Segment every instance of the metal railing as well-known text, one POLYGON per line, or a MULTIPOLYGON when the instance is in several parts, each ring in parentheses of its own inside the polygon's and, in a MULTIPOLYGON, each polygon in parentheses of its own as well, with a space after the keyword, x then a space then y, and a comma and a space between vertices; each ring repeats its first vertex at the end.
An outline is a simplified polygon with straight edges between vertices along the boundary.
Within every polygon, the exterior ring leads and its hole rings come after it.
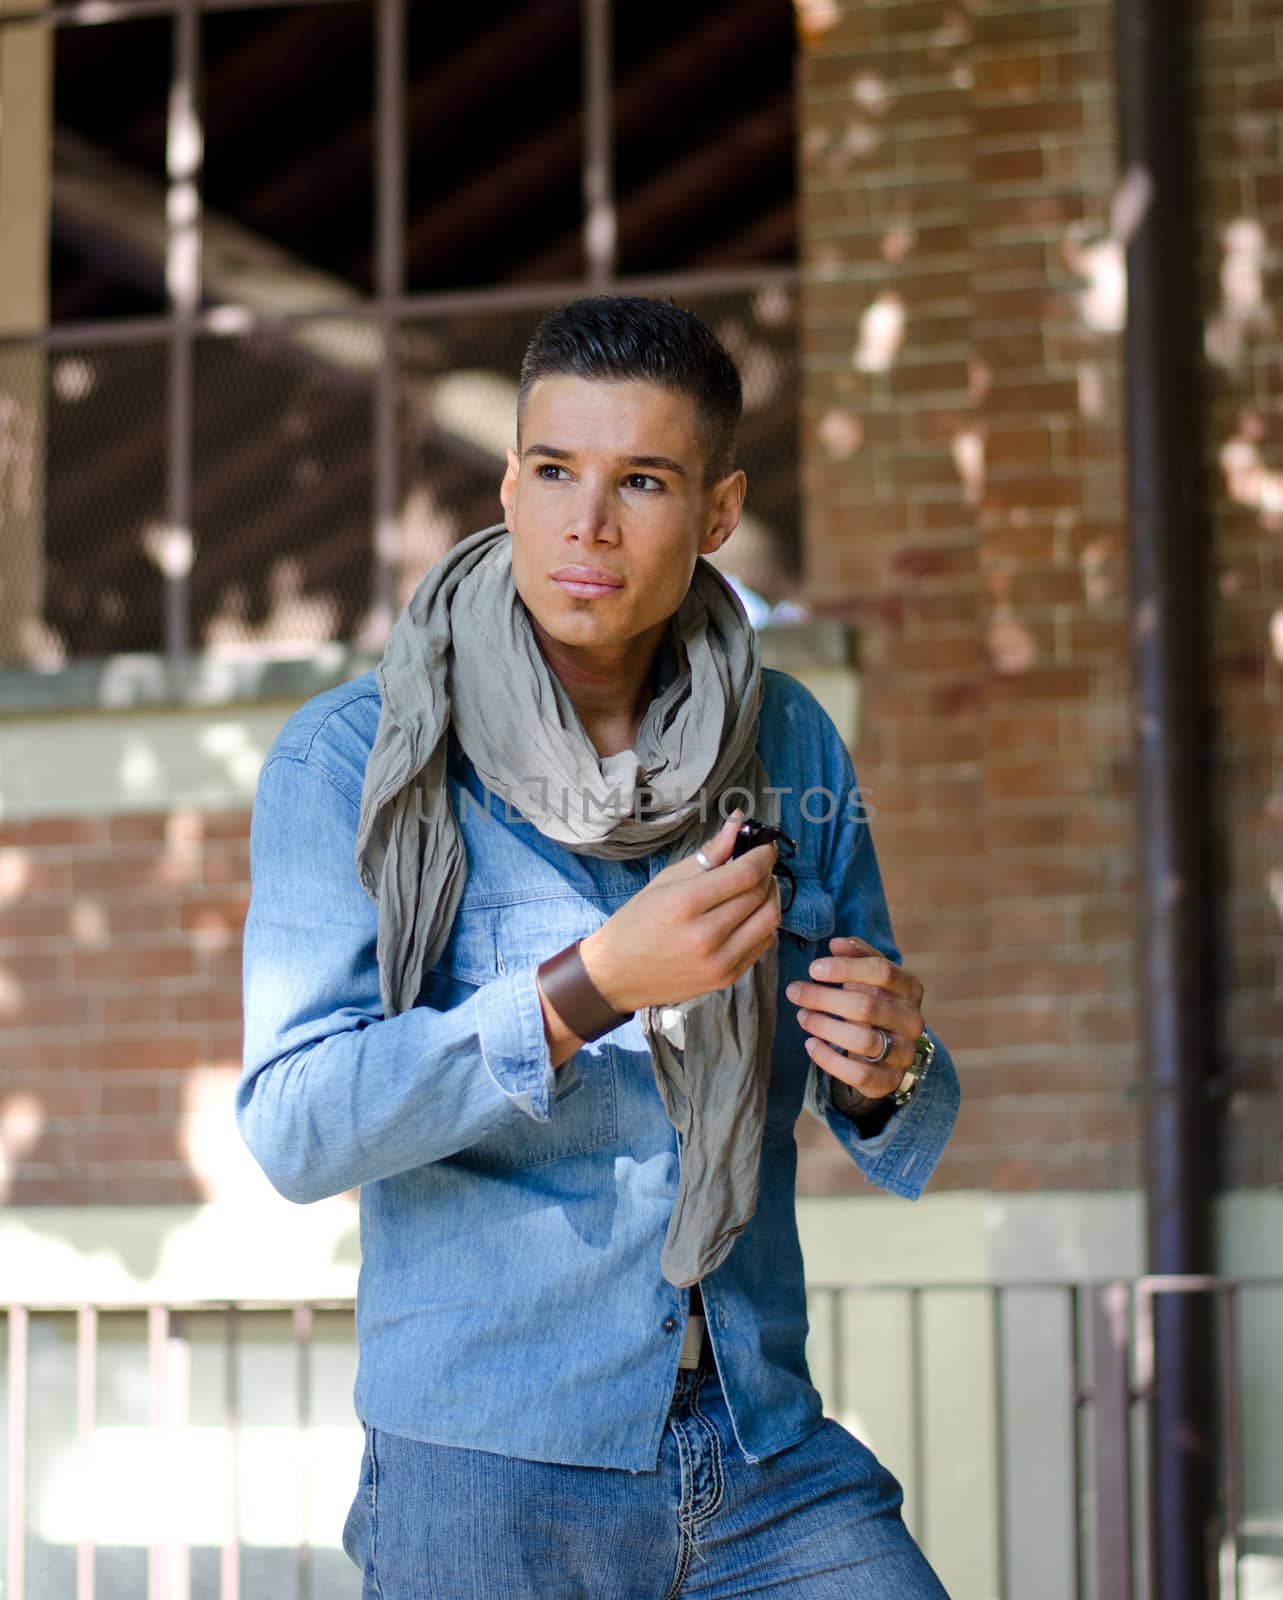
MULTIPOLYGON (((858 1429, 905 1482, 907 1519, 947 1579, 948 1546, 963 1533, 988 1551, 983 1592, 1014 1600, 1036 1593, 1082 1600, 1156 1600, 1148 1557, 1148 1425, 1155 1397, 1155 1306, 1169 1296, 1197 1297, 1216 1311, 1218 1526, 1209 1531, 1209 1566, 1216 1565, 1221 1600, 1248 1600, 1241 1577, 1245 1554, 1279 1545, 1283 1512, 1263 1505, 1273 1486, 1245 1477, 1244 1431, 1269 1434, 1280 1379, 1283 1277, 1207 1277, 1102 1282, 813 1283, 809 1288, 813 1370, 830 1412, 858 1429), (1245 1340, 1243 1301, 1258 1293, 1263 1301, 1245 1340), (949 1423, 965 1435, 965 1451, 940 1436, 949 1423), (898 1392, 901 1416, 888 1420, 887 1395, 898 1392), (1244 1394, 1244 1359, 1251 1363, 1251 1394, 1244 1394), (886 1341, 892 1322, 903 1337, 886 1341)), ((187 1600, 196 1591, 234 1600, 260 1592, 312 1600, 344 1592, 328 1567, 342 1514, 333 1509, 354 1487, 360 1433, 350 1419, 351 1301, 320 1300, 306 1303, 205 1301, 163 1305, 9 1305, 4 1311, 7 1402, 5 1600, 37 1600, 54 1589, 32 1584, 28 1549, 60 1547, 65 1593, 81 1600, 130 1591, 153 1600, 187 1600), (123 1324, 131 1326, 138 1368, 128 1389, 133 1432, 151 1441, 142 1456, 155 1480, 131 1488, 157 1511, 135 1589, 103 1581, 92 1503, 124 1469, 122 1456, 103 1455, 105 1348, 120 1372, 123 1324), (246 1470, 266 1471, 289 1505, 290 1538, 275 1537, 279 1559, 268 1588, 245 1582, 244 1555, 258 1537, 243 1525, 246 1470), (309 1482, 327 1438, 341 1483, 330 1503, 309 1505, 309 1482), (32 1392, 71 1465, 54 1488, 32 1392), (165 1510, 166 1496, 222 1510, 200 1530, 165 1510), (318 1368, 318 1329, 325 1325, 331 1359, 328 1379, 318 1368), (33 1490, 38 1486, 46 1525, 32 1532, 33 1490), (317 1433, 320 1412, 345 1420, 343 1429, 317 1433), (193 1585, 193 1550, 203 1562, 201 1584, 193 1585), (76 1503, 72 1517, 58 1512, 59 1495, 76 1503), (331 1544, 323 1553, 312 1533, 319 1525, 331 1544)))

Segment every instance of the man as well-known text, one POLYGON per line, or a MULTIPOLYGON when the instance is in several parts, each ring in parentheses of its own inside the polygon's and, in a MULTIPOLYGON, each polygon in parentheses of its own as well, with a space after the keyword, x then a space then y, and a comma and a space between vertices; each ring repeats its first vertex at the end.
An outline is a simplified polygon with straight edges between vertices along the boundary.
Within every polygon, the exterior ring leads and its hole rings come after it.
POLYGON ((959 1097, 949 1056, 923 1029, 921 982, 900 965, 849 757, 828 717, 795 680, 761 668, 753 629, 707 557, 734 533, 746 488, 734 457, 740 378, 710 330, 693 314, 643 299, 598 296, 554 311, 537 329, 522 366, 517 438, 500 491, 506 525, 471 536, 434 568, 397 624, 378 672, 317 698, 290 720, 266 761, 253 820, 253 898, 246 932, 246 1042, 238 1115, 247 1142, 280 1192, 302 1202, 361 1186, 358 1412, 366 1427, 366 1452, 343 1543, 381 1600, 758 1595, 938 1599, 944 1592, 899 1519, 900 1488, 864 1446, 823 1415, 804 1362, 805 1300, 794 1213, 795 1121, 805 1099, 875 1184, 916 1197, 950 1133, 959 1097), (775 835, 736 853, 740 822, 771 810, 797 852, 785 867, 775 835))

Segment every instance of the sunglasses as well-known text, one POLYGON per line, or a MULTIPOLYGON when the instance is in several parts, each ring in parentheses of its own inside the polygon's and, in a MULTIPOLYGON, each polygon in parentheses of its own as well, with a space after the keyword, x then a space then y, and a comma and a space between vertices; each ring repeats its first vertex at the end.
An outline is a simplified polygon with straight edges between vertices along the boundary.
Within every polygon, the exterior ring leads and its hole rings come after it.
POLYGON ((733 859, 760 845, 773 842, 777 850, 777 859, 773 872, 780 886, 781 900, 781 914, 787 913, 795 897, 797 885, 795 876, 788 862, 795 856, 798 847, 796 842, 781 830, 750 818, 738 830, 732 853, 733 859))

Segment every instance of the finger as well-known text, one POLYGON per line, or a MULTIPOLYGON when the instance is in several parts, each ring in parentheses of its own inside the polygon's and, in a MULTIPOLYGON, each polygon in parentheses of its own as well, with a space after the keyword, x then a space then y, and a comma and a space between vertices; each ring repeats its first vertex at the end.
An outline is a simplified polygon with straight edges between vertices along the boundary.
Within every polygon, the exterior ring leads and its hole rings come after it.
MULTIPOLYGON (((701 920, 701 930, 718 946, 729 944, 755 916, 760 916, 762 924, 772 923, 777 927, 779 919, 778 897, 772 894, 772 879, 768 878, 752 885, 746 890, 722 902, 708 912, 701 920)), ((756 937, 764 936, 759 932, 756 937)))
MULTIPOLYGON (((850 950, 874 957, 886 958, 875 946, 857 935, 835 936, 830 941, 830 949, 837 957, 843 957, 850 950)), ((920 979, 906 969, 890 962, 898 975, 893 981, 895 986, 915 1004, 920 1006, 924 995, 924 987, 920 979)))
POLYGON ((823 1039, 855 1060, 877 1065, 900 1076, 913 1061, 914 1047, 903 1035, 894 1034, 892 1030, 851 1023, 818 1012, 805 1010, 799 1013, 799 1022, 806 1034, 823 1039), (890 1040, 883 1055, 884 1031, 890 1040), (875 1057, 881 1057, 876 1063, 871 1060, 875 1057))
POLYGON ((774 944, 779 923, 778 904, 774 897, 768 896, 728 934, 722 948, 722 955, 727 965, 737 976, 754 964, 774 944))
POLYGON ((815 984, 798 981, 788 985, 786 997, 799 1007, 833 1016, 839 1020, 869 1027, 881 1027, 894 1034, 915 1039, 922 1030, 922 1015, 910 1002, 882 991, 862 988, 840 988, 830 984, 815 984))
POLYGON ((822 1039, 812 1036, 806 1039, 806 1049, 812 1060, 830 1074, 870 1097, 880 1099, 895 1091, 903 1072, 902 1068, 887 1070, 884 1066, 874 1065, 857 1057, 849 1056, 822 1039))
POLYGON ((694 863, 696 871, 689 883, 693 911, 698 915, 724 903, 739 894, 761 889, 769 882, 777 854, 775 844, 770 843, 753 848, 740 856, 700 872, 698 863, 694 863))
POLYGON ((834 939, 829 942, 834 953, 817 959, 809 968, 810 976, 821 981, 882 991, 916 1001, 921 996, 914 991, 920 987, 915 977, 869 945, 870 954, 842 955, 836 948, 847 941, 834 939))
MULTIPOLYGON (((706 859, 716 866, 720 865, 731 859, 737 834, 745 818, 742 810, 736 809, 723 822, 720 828, 700 847, 706 859)), ((701 864, 691 856, 692 866, 697 870, 703 870, 701 864)))

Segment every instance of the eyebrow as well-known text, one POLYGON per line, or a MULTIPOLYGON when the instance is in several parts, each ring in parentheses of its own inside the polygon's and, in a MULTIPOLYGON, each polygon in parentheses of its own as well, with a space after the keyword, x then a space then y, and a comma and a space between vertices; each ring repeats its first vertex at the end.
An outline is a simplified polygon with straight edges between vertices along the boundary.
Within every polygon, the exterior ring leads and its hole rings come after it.
MULTIPOLYGON (((634 455, 618 458, 619 465, 637 468, 655 468, 683 476, 687 476, 687 469, 677 460, 661 455, 634 455)), ((542 443, 533 443, 522 451, 522 461, 534 456, 544 456, 557 460, 570 462, 576 458, 574 452, 542 443)))

